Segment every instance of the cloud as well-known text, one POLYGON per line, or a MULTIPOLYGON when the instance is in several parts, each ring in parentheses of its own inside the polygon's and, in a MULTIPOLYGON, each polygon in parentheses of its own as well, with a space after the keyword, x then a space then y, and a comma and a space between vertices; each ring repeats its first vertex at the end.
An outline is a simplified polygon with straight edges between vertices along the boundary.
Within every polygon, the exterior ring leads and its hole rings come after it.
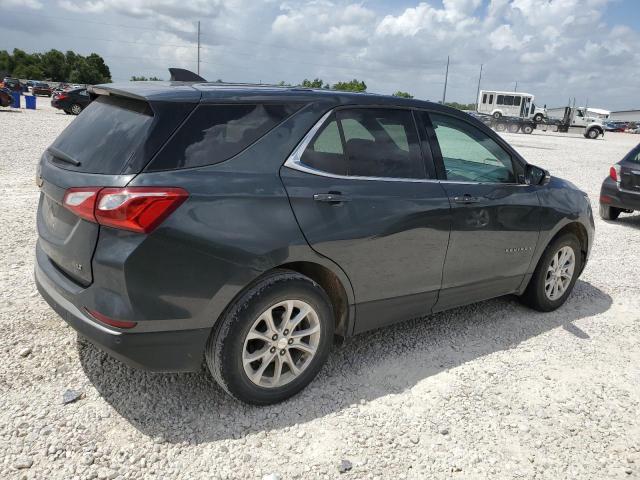
MULTIPOLYGON (((244 81, 294 82, 317 77, 332 83, 354 77, 365 80, 371 91, 386 93, 401 89, 423 98, 441 98, 447 56, 451 57, 448 98, 464 102, 474 101, 479 65, 483 64, 483 87, 509 90, 517 80, 520 88, 536 94, 543 104, 562 104, 569 96, 586 97, 607 107, 633 107, 640 66, 640 35, 637 28, 607 24, 607 0, 418 0, 400 8, 394 1, 314 0, 287 1, 277 0, 58 0, 58 10, 46 9, 52 15, 66 15, 89 21, 128 25, 134 28, 78 23, 68 30, 69 23, 54 22, 64 34, 39 38, 25 33, 19 42, 41 50, 48 48, 88 48, 104 54, 116 78, 127 78, 143 69, 154 70, 157 76, 170 64, 194 69, 196 20, 202 21, 202 66, 205 77, 244 81), (85 36, 86 40, 74 40, 76 34, 85 36), (142 58, 125 60, 125 56, 142 58)), ((0 28, 1 47, 12 48, 7 39, 17 37, 8 27, 0 28)), ((25 0, 35 8, 46 0, 25 0)), ((0 0, 3 5, 14 5, 16 0, 0 0)))

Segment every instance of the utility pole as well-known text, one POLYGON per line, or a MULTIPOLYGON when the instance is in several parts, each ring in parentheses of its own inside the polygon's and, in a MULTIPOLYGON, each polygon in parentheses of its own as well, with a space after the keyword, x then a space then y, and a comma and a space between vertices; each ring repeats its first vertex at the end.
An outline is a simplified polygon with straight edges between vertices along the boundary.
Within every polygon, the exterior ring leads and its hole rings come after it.
POLYGON ((517 80, 515 83, 514 92, 517 92, 518 82, 517 80))
POLYGON ((479 105, 479 95, 481 83, 482 73, 483 68, 483 64, 481 64, 480 69, 479 77, 478 82, 476 98, 476 111, 478 111, 479 105))
POLYGON ((449 65, 450 59, 448 55, 447 60, 447 62, 444 87, 443 95, 442 104, 444 104, 446 99, 446 92, 447 88, 448 76, 449 65))
POLYGON ((200 21, 198 21, 197 26, 197 74, 200 75, 200 44, 201 46, 200 37, 200 21))

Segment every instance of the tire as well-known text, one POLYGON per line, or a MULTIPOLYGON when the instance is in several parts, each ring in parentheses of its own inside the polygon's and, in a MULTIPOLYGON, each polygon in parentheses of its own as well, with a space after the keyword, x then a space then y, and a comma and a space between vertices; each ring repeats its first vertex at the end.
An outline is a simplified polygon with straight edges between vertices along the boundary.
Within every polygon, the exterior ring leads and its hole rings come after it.
POLYGON ((495 130, 499 132, 503 132, 507 129, 506 124, 502 123, 497 123, 496 126, 495 130))
POLYGON ((596 128, 591 128, 593 129, 589 129, 585 134, 585 138, 586 137, 590 139, 597 139, 600 134, 599 130, 596 128))
POLYGON ((520 129, 519 125, 513 123, 508 125, 508 129, 509 133, 518 133, 518 132, 520 129))
POLYGON ((535 114, 533 120, 535 121, 533 122, 539 123, 543 121, 544 117, 542 114, 538 113, 539 114, 535 114))
POLYGON ((216 382, 230 395, 243 402, 256 405, 266 405, 280 402, 298 393, 313 380, 327 359, 332 342, 334 329, 334 316, 330 301, 325 291, 317 284, 306 276, 287 270, 278 270, 267 275, 251 286, 232 303, 214 328, 205 350, 206 363, 216 382), (283 322, 286 315, 285 307, 278 305, 282 302, 290 302, 296 305, 288 311, 298 315, 297 307, 312 309, 287 337, 283 322), (312 332, 316 325, 320 332, 296 340, 290 335, 308 329, 312 332), (295 344, 306 347, 315 346, 315 353, 311 354, 297 349, 295 344), (265 350, 254 362, 246 363, 247 359, 260 350, 265 350), (270 329, 264 315, 272 311, 272 325, 276 329, 270 329), (275 380, 278 366, 281 373, 278 384, 271 385, 275 380), (297 374, 289 366, 290 362, 301 369, 297 374), (279 338, 275 341, 272 332, 277 332, 279 338), (261 337, 249 339, 250 334, 261 337), (267 366, 260 371, 267 358, 267 366), (253 379, 249 377, 249 371, 255 375, 253 379), (308 340, 303 346, 304 338, 308 340))
POLYGON ((622 210, 618 208, 607 205, 600 203, 599 209, 599 213, 602 219, 611 221, 616 220, 619 216, 622 210))
POLYGON ((533 130, 533 127, 530 125, 523 125, 522 128, 522 132, 526 134, 532 134, 533 130))
POLYGON ((501 112, 500 112, 497 111, 492 114, 493 118, 497 120, 501 118, 502 116, 501 112))
POLYGON ((77 104, 73 104, 70 109, 71 114, 75 115, 79 115, 82 111, 83 109, 81 105, 77 104))
POLYGON ((521 297, 522 302, 529 307, 539 311, 546 312, 552 311, 563 305, 569 296, 582 269, 582 254, 580 244, 578 239, 572 232, 559 237, 551 242, 545 250, 524 293, 521 297), (570 277, 562 292, 556 291, 558 295, 554 297, 547 290, 547 283, 550 268, 552 268, 552 261, 557 260, 557 255, 565 249, 570 249, 573 254, 573 269, 570 277))

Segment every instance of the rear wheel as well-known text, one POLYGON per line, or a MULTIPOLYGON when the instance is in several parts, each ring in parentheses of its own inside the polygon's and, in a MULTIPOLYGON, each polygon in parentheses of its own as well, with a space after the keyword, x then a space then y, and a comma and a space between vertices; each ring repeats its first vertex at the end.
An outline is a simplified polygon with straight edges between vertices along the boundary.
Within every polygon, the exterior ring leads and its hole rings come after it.
POLYGON ((506 124, 502 123, 498 123, 495 128, 496 128, 496 131, 500 132, 504 132, 506 129, 506 124))
POLYGON ((533 127, 530 125, 523 125, 522 128, 523 133, 527 134, 531 134, 533 131, 533 127))
POLYGON ((607 205, 601 203, 599 207, 599 213, 602 219, 607 220, 616 220, 619 216, 622 211, 621 209, 607 205))
POLYGON ((518 132, 520 128, 518 124, 512 123, 508 125, 508 131, 511 133, 516 133, 518 132))
POLYGON ((79 115, 82 111, 82 109, 81 105, 77 104, 73 104, 70 109, 71 113, 75 115, 79 115))
POLYGON ((244 402, 259 405, 265 405, 280 402, 299 392, 317 375, 327 358, 332 340, 334 327, 333 311, 329 300, 323 289, 309 278, 295 272, 280 270, 268 275, 251 287, 231 306, 215 328, 208 342, 205 353, 208 368, 221 387, 235 398, 244 402))
POLYGON ((500 119, 502 116, 501 112, 495 111, 497 112, 494 112, 492 116, 493 116, 494 119, 500 119))
POLYGON ((571 292, 582 269, 582 255, 579 240, 574 234, 568 233, 556 239, 550 243, 541 258, 527 288, 521 298, 524 304, 538 311, 552 311, 563 305, 571 292))

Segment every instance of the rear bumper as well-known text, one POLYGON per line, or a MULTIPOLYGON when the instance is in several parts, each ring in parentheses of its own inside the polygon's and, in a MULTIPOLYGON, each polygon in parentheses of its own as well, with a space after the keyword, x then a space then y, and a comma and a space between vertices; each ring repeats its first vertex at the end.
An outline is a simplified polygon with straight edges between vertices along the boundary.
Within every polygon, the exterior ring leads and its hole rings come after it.
POLYGON ((45 273, 46 267, 36 262, 35 279, 38 290, 47 303, 72 327, 80 334, 101 349, 130 366, 147 370, 160 372, 195 371, 201 367, 205 345, 211 329, 201 329, 170 331, 131 333, 103 326, 83 313, 84 312, 58 291, 53 280, 45 273))
POLYGON ((636 210, 640 210, 640 192, 634 192, 619 189, 616 182, 609 177, 607 177, 602 184, 600 198, 600 203, 614 207, 623 209, 636 210))

